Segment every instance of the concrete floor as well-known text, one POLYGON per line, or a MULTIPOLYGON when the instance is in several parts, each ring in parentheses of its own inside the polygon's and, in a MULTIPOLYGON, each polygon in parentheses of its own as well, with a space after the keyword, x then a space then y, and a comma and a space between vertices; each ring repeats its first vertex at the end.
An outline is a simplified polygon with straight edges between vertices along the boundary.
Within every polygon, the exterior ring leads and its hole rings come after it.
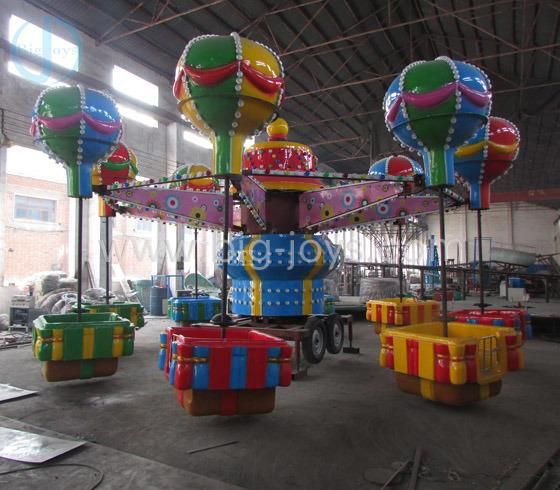
MULTIPOLYGON (((363 476, 371 468, 390 468, 393 463, 411 458, 417 445, 425 450, 423 462, 429 474, 419 484, 419 488, 433 489, 446 488, 519 488, 536 468, 560 446, 560 344, 533 340, 525 344, 526 370, 506 375, 502 393, 494 399, 464 408, 449 408, 397 391, 392 372, 377 366, 379 344, 370 324, 363 321, 355 323, 355 344, 361 348, 361 355, 327 355, 322 363, 309 369, 309 377, 277 391, 276 411, 265 416, 191 418, 182 410, 156 365, 159 332, 168 320, 151 320, 137 335, 135 355, 121 360, 119 371, 111 378, 46 384, 29 347, 0 352, 1 382, 40 391, 40 395, 0 405, 0 424, 19 429, 22 423, 63 434, 93 442, 60 462, 81 461, 100 468, 106 473, 100 488, 128 487, 123 482, 124 467, 134 475, 130 488, 221 488, 220 481, 251 489, 378 489, 363 476), (189 455, 188 450, 234 440, 237 444, 189 455)), ((32 472, 0 477, 0 484, 12 483, 2 488, 26 488, 22 483, 27 480, 33 488, 44 486, 49 475, 32 472)), ((0 461, 0 472, 19 465, 0 461)), ((63 486, 64 476, 60 473, 57 488, 78 488, 63 486)))

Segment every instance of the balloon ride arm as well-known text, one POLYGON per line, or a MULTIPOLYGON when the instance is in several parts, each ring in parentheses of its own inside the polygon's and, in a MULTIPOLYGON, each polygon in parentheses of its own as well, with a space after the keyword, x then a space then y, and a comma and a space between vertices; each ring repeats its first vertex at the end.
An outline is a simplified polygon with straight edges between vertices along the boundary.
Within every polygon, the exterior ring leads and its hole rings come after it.
POLYGON ((239 195, 240 198, 247 207, 261 228, 265 229, 266 205, 266 190, 261 187, 252 177, 242 176, 239 195))
POLYGON ((332 220, 339 219, 352 213, 361 211, 374 205, 395 197, 403 191, 403 185, 399 183, 387 182, 363 182, 361 183, 345 185, 333 188, 326 188, 302 193, 299 199, 299 222, 301 228, 309 228, 332 220))
MULTIPOLYGON (((111 190, 105 198, 112 206, 119 206, 124 207, 120 211, 136 217, 201 227, 222 229, 224 225, 224 218, 223 213, 225 200, 224 193, 173 189, 166 189, 151 187, 123 187, 111 190)), ((229 221, 231 224, 232 210, 233 206, 229 206, 229 221)))

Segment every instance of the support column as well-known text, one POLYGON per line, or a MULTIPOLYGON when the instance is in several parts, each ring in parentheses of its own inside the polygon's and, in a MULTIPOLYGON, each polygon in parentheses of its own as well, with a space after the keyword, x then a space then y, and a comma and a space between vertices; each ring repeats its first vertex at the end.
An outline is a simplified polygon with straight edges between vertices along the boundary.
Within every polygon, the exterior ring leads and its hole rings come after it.
POLYGON ((515 249, 515 245, 516 239, 515 235, 514 214, 514 209, 515 204, 511 201, 509 204, 509 215, 510 213, 509 219, 510 225, 511 241, 512 249, 515 249))
POLYGON ((157 239, 156 246, 156 259, 155 270, 154 274, 160 275, 169 273, 167 272, 166 235, 166 225, 158 221, 156 232, 157 239))
POLYGON ((465 264, 468 264, 470 259, 469 248, 469 242, 468 221, 468 209, 467 205, 463 205, 464 213, 464 222, 465 242, 464 240, 465 246, 465 261, 464 259, 465 264))
MULTIPOLYGON (((70 216, 69 223, 69 231, 68 235, 69 243, 68 266, 69 277, 77 277, 80 266, 78 259, 79 252, 78 247, 78 231, 79 227, 78 204, 78 199, 74 198, 69 198, 69 212, 70 216)), ((87 268, 86 263, 90 264, 90 252, 89 208, 91 199, 83 199, 82 224, 81 222, 82 232, 82 241, 81 254, 83 258, 82 269, 82 288, 85 290, 90 287, 89 274, 91 267, 87 268)))
POLYGON ((108 218, 100 218, 99 231, 100 240, 99 241, 99 286, 103 288, 107 288, 107 294, 112 290, 112 271, 111 262, 112 248, 111 246, 113 238, 113 218, 108 218))
MULTIPOLYGON (((3 213, 0 217, 0 287, 4 286, 6 257, 7 252, 6 239, 6 228, 5 224, 7 218, 6 214, 10 211, 3 206, 3 213)), ((0 150, 0 203, 7 203, 6 197, 7 175, 6 169, 7 161, 7 149, 3 146, 0 150)))
MULTIPOLYGON (((184 274, 184 230, 182 225, 175 225, 173 226, 168 226, 162 231, 163 240, 160 240, 158 234, 158 257, 160 257, 160 247, 164 248, 163 253, 165 253, 165 273, 170 274, 184 274)), ((166 176, 172 176, 176 171, 178 164, 178 142, 180 129, 178 123, 169 123, 166 128, 166 166, 164 170, 166 176)), ((178 280, 173 283, 176 289, 183 288, 183 280, 178 280)))

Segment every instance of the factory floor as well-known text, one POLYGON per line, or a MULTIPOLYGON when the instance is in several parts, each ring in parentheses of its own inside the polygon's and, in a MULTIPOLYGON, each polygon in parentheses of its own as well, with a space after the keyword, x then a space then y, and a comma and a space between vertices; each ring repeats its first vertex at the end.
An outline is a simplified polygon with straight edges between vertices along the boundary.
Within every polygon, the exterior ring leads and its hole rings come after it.
MULTIPOLYGON (((463 408, 449 408, 398 391, 391 371, 378 367, 379 344, 371 325, 362 320, 354 322, 354 344, 360 348, 360 355, 327 355, 322 363, 309 369, 307 377, 277 391, 276 411, 260 416, 192 418, 183 411, 156 365, 160 330, 170 322, 163 319, 150 319, 146 327, 138 331, 134 356, 120 360, 119 370, 113 377, 50 384, 42 380, 38 363, 32 356, 30 347, 0 351, 0 382, 38 391, 40 395, 0 404, 0 426, 87 440, 87 445, 56 460, 60 463, 91 465, 105 476, 98 488, 210 489, 242 487, 252 489, 374 489, 380 487, 367 480, 384 479, 398 463, 412 458, 416 447, 423 448, 421 489, 519 488, 560 445, 560 344, 533 339, 525 344, 526 369, 505 376, 502 393, 498 397, 463 408), (186 451, 233 441, 238 443, 191 454, 186 451)), ((25 488, 88 489, 100 474, 81 466, 67 466, 2 475, 4 471, 26 466, 0 458, 0 488, 25 488)), ((408 488, 406 478, 395 488, 408 488)))

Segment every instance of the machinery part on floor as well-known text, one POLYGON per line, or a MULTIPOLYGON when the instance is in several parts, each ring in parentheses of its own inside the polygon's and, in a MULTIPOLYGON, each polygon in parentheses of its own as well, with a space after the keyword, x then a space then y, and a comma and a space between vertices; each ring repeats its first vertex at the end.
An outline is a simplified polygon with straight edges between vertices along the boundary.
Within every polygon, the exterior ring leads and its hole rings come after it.
POLYGON ((344 342, 344 326, 342 320, 338 314, 332 314, 327 317, 324 322, 326 329, 327 338, 326 347, 327 351, 332 354, 338 354, 342 350, 344 342))
POLYGON ((411 476, 409 481, 408 490, 415 490, 417 485, 418 476, 422 459, 422 453, 423 451, 421 447, 416 447, 415 451, 412 470, 411 471, 411 476))
POLYGON ((544 490, 547 488, 558 488, 558 486, 552 487, 551 484, 554 483, 558 484, 559 473, 560 469, 558 464, 560 460, 560 447, 542 464, 539 467, 526 483, 521 488, 521 490, 544 490), (550 474, 554 472, 554 475, 550 474), (548 481, 550 477, 551 481, 548 481))
POLYGON ((187 451, 187 454, 194 454, 199 452, 203 452, 209 450, 223 447, 235 444, 236 444, 240 441, 234 440, 233 441, 223 442, 225 443, 216 444, 200 448, 187 451))
POLYGON ((364 473, 364 478, 367 482, 372 483, 378 485, 383 485, 387 480, 389 478, 393 475, 394 470, 385 468, 368 468, 364 473))
POLYGON ((394 482, 397 477, 405 472, 412 463, 412 460, 408 460, 402 464, 401 467, 396 470, 391 476, 383 485, 381 488, 381 490, 388 488, 394 482))
POLYGON ((323 359, 326 349, 327 344, 326 337, 325 325, 323 321, 320 317, 310 316, 305 325, 305 326, 309 331, 309 336, 304 338, 302 342, 302 351, 305 359, 312 364, 318 364, 323 359))

